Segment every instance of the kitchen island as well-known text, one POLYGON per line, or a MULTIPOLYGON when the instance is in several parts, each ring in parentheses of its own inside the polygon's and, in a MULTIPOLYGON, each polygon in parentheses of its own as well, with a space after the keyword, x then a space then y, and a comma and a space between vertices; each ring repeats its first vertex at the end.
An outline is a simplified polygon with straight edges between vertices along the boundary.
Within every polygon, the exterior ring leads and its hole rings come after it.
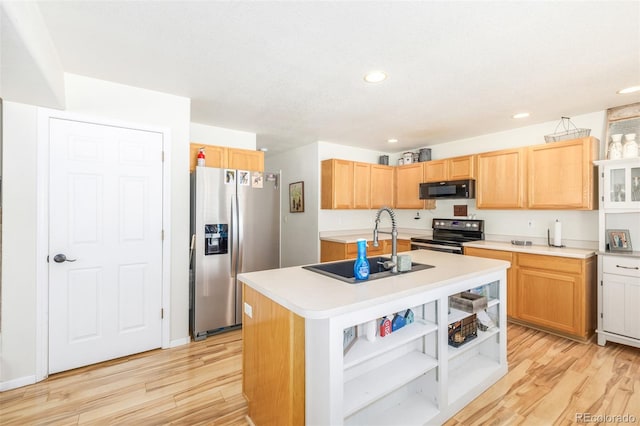
POLYGON ((430 269, 395 275, 354 285, 297 267, 241 274, 239 278, 243 283, 243 391, 249 405, 249 416, 256 425, 438 424, 449 418, 494 383, 507 372, 506 351, 506 272, 509 262, 428 251, 410 251, 413 262, 432 265, 430 269), (495 324, 458 347, 449 346, 449 324, 456 323, 472 314, 449 308, 449 296, 472 289, 488 298, 486 313, 495 324), (405 314, 410 308, 416 320, 389 335, 370 341, 364 336, 366 324, 397 313, 405 314), (358 336, 347 346, 349 332, 358 336))

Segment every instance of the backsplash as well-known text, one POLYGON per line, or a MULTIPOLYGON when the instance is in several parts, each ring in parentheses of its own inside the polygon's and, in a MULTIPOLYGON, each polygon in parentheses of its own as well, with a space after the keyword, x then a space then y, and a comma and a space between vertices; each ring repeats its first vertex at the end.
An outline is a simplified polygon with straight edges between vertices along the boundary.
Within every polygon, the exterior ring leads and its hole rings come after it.
MULTIPOLYGON (((438 200, 436 210, 395 210, 398 227, 403 228, 431 230, 432 218, 453 218, 453 206, 463 204, 468 205, 468 215, 475 214, 477 219, 485 220, 485 238, 489 240, 506 241, 513 239, 526 239, 538 244, 547 244, 547 229, 551 230, 552 239, 555 220, 562 222, 562 239, 564 245, 579 248, 597 248, 598 240, 598 211, 552 210, 478 210, 475 206, 475 200, 438 200)), ((319 231, 362 229, 374 228, 375 223, 376 210, 319 210, 319 231)), ((382 215, 380 226, 386 228, 391 226, 390 218, 382 215)))

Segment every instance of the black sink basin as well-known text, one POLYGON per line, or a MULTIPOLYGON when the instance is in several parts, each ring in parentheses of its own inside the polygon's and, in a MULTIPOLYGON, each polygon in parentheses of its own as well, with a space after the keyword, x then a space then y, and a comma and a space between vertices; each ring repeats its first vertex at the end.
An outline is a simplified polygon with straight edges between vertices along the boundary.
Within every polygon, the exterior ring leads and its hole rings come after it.
MULTIPOLYGON (((326 263, 322 263, 314 265, 303 266, 303 268, 321 274, 350 283, 363 282, 366 281, 356 281, 353 270, 355 259, 345 261, 326 263)), ((391 270, 387 270, 383 267, 382 263, 390 260, 390 257, 368 257, 370 268, 369 280, 373 280, 388 277, 394 275, 401 275, 420 270, 428 269, 434 267, 431 265, 416 263, 412 262, 411 270, 393 274, 391 270)))

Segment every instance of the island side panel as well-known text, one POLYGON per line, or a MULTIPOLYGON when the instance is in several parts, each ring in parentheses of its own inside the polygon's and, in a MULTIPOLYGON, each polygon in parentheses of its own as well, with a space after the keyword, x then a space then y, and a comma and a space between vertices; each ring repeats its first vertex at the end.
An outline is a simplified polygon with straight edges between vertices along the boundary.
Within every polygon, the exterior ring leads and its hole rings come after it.
POLYGON ((296 426, 305 424, 305 319, 279 305, 243 283, 243 393, 249 405, 249 416, 254 424, 259 425, 271 424, 296 426))

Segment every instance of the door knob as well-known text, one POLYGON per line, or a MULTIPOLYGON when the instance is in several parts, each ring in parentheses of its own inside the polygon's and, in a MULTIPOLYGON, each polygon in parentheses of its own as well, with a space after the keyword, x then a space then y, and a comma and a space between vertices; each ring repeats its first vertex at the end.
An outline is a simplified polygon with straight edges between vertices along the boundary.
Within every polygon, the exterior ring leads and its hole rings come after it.
POLYGON ((65 254, 58 254, 54 256, 53 260, 57 263, 62 263, 66 261, 69 262, 74 262, 78 259, 68 259, 65 254))

